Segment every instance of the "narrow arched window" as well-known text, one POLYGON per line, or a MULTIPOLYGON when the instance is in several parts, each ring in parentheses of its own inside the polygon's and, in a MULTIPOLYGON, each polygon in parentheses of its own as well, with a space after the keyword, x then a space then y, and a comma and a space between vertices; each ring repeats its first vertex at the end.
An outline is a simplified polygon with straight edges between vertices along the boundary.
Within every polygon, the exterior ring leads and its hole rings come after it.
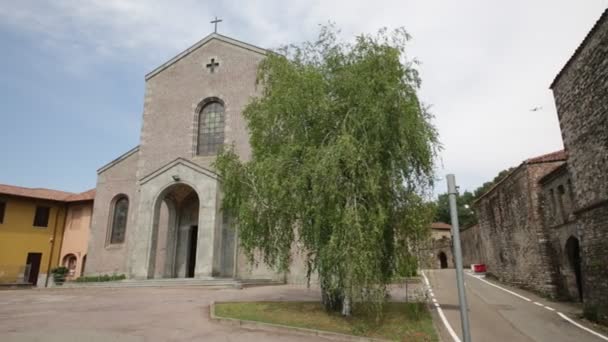
POLYGON ((197 155, 214 155, 218 153, 224 142, 224 105, 219 101, 215 100, 205 104, 199 115, 198 132, 197 155))
POLYGON ((127 224, 129 201, 126 196, 122 196, 115 200, 113 209, 111 230, 110 239, 110 244, 114 244, 123 243, 125 239, 126 228, 127 224))

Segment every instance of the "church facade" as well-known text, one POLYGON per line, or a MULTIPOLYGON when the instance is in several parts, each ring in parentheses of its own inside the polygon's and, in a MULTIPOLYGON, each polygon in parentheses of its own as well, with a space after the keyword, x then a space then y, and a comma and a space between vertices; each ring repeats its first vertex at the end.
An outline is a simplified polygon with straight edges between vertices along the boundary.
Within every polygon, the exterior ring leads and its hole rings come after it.
POLYGON ((263 264, 250 265, 238 247, 238 232, 221 210, 221 182, 213 168, 214 158, 222 146, 233 146, 242 160, 248 160, 251 154, 246 123, 241 114, 250 99, 261 93, 256 84, 257 67, 268 51, 218 34, 213 33, 146 75, 145 92, 140 144, 136 147, 98 170, 98 180, 88 253, 86 274, 125 274, 131 279, 223 277, 245 279, 264 279, 285 280, 286 275, 277 273, 263 264))

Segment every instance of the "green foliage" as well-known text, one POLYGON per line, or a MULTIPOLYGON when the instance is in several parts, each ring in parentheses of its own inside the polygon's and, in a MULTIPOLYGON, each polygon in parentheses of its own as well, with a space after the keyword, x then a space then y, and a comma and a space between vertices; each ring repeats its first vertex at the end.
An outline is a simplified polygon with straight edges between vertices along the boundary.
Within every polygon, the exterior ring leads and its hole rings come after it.
POLYGON ((495 185, 501 181, 514 170, 515 170, 516 167, 513 167, 506 169, 499 172, 497 176, 491 181, 485 183, 481 186, 474 190, 474 199, 476 200, 488 191, 495 185))
MULTIPOLYGON (((473 208, 473 203, 475 199, 472 193, 467 191, 457 197, 457 204, 459 224, 462 229, 473 225, 477 223, 477 218, 473 208)), ((436 202, 436 210, 434 220, 438 222, 443 222, 451 224, 451 220, 448 194, 444 193, 439 196, 436 202)))
MULTIPOLYGON (((491 181, 485 183, 473 191, 473 193, 466 191, 457 197, 457 203, 459 223, 461 228, 466 228, 471 226, 477 224, 478 220, 475 212, 473 203, 488 191, 495 185, 501 181, 516 168, 511 166, 511 168, 500 171, 496 177, 491 181)), ((448 194, 444 193, 439 196, 435 203, 435 213, 434 220, 440 222, 451 223, 448 194)))
POLYGON ((68 268, 63 266, 61 266, 51 269, 51 272, 53 275, 64 276, 69 273, 69 269, 68 268))
POLYGON ((416 96, 420 81, 413 62, 406 60, 405 45, 409 37, 402 28, 390 33, 384 28, 376 35, 361 35, 351 44, 339 42, 332 27, 324 27, 317 41, 282 48, 277 54, 271 52, 260 65, 258 79, 262 86, 262 96, 252 100, 243 113, 248 123, 252 153, 251 161, 241 161, 231 148, 218 155, 215 165, 223 180, 223 208, 237 220, 241 245, 252 261, 257 251, 266 263, 284 272, 289 268, 292 246, 297 246, 305 256, 309 275, 318 272, 326 309, 339 309, 346 298, 350 304, 369 303, 379 312, 385 297, 386 287, 398 264, 407 262, 413 243, 427 233, 433 209, 423 199, 432 186, 434 161, 438 147, 437 133, 430 121, 432 117, 416 96))
POLYGON ((367 311, 355 312, 354 317, 344 317, 336 313, 327 313, 318 302, 228 302, 226 303, 216 303, 214 308, 216 316, 241 320, 283 325, 292 327, 310 329, 362 336, 375 339, 398 341, 438 341, 438 337, 434 327, 432 317, 427 305, 423 302, 408 303, 400 302, 387 303, 383 309, 383 318, 379 320, 367 311))
POLYGON ((55 284, 60 285, 64 283, 66 278, 66 276, 69 272, 69 268, 62 266, 61 266, 51 269, 51 274, 53 275, 53 279, 55 283, 55 284))
POLYGON ((126 274, 114 274, 110 275, 106 274, 104 275, 90 276, 86 276, 80 277, 75 280, 75 282, 98 282, 117 281, 126 279, 126 274))

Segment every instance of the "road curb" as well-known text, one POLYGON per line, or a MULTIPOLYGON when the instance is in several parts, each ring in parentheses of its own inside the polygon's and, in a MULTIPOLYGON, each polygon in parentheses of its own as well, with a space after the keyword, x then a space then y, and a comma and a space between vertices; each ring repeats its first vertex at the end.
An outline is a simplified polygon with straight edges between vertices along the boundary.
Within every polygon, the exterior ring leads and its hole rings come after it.
MULTIPOLYGON (((210 319, 224 325, 241 327, 245 329, 269 332, 288 333, 309 336, 314 336, 336 341, 370 342, 387 342, 391 340, 373 338, 350 335, 314 329, 294 327, 285 325, 252 321, 216 316, 215 311, 215 302, 210 303, 210 319)), ((217 302, 217 304, 226 303, 230 303, 228 302, 217 302)))

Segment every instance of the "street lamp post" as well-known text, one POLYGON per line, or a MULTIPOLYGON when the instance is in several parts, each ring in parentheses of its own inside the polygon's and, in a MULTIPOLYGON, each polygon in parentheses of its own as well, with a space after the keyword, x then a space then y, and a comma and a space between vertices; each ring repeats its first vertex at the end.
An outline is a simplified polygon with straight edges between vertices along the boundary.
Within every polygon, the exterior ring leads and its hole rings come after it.
POLYGON ((452 227, 452 232, 453 250, 456 266, 457 285, 458 289, 462 332, 464 342, 471 342, 470 330, 469 329, 468 308, 464 284, 464 279, 462 256, 459 232, 460 233, 458 218, 457 201, 456 201, 458 193, 455 181, 455 177, 452 173, 447 176, 448 193, 452 227))

